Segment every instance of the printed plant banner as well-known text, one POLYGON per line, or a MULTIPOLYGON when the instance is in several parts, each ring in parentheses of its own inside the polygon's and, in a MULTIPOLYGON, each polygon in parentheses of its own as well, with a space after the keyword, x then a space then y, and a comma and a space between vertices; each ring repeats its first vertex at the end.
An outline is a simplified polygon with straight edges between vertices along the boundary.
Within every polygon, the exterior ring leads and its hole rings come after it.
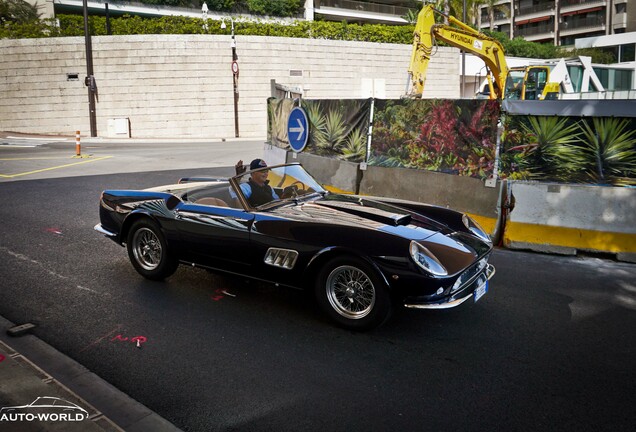
POLYGON ((504 115, 502 119, 504 126, 500 159, 500 177, 521 180, 528 180, 625 186, 636 186, 636 118, 595 117, 591 118, 575 117, 504 115))
MULTIPOLYGON (((313 154, 342 159, 354 162, 362 162, 366 159, 371 99, 359 100, 311 100, 303 99, 300 104, 307 114, 309 125, 309 138, 308 143, 304 151, 313 154)), ((287 135, 287 123, 289 114, 294 107, 298 105, 298 100, 269 98, 268 103, 268 139, 271 144, 284 149, 289 149, 289 139, 287 135)))
MULTIPOLYGON (((310 122, 310 139, 305 152, 357 162, 367 161, 369 165, 423 169, 484 179, 492 176, 494 171, 498 120, 503 124, 499 160, 499 177, 509 179, 625 186, 636 186, 636 118, 513 115, 501 112, 500 102, 496 100, 423 100, 419 99, 375 100, 371 152, 367 155, 367 136, 371 104, 369 100, 301 100, 310 122)), ((268 138, 273 145, 288 149, 287 118, 298 100, 270 98, 268 102, 268 138)))
POLYGON ((500 103, 495 100, 441 100, 404 99, 400 100, 376 100, 375 107, 371 153, 369 160, 370 165, 393 167, 404 167, 437 171, 452 174, 486 178, 493 174, 497 132, 497 125, 500 113, 500 103))

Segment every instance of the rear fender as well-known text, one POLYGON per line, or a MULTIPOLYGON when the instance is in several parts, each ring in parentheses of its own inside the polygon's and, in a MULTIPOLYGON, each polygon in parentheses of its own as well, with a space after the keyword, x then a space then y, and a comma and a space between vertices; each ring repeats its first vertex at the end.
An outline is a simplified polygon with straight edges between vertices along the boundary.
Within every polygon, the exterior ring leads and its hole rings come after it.
POLYGON ((182 204, 182 201, 174 195, 167 193, 154 193, 148 196, 148 200, 138 204, 135 209, 133 207, 125 217, 117 240, 121 244, 125 243, 131 226, 136 221, 142 218, 148 218, 154 221, 161 227, 162 225, 159 220, 158 215, 164 215, 168 220, 173 218, 172 211, 182 204))

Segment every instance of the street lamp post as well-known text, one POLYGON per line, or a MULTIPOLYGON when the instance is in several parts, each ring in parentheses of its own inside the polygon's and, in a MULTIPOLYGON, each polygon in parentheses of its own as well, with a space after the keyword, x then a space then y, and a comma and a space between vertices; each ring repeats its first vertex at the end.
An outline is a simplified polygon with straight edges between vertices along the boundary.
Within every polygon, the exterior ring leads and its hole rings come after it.
MULTIPOLYGON (((238 101, 239 97, 238 82, 239 72, 238 61, 238 57, 236 51, 236 42, 234 28, 234 20, 230 16, 231 26, 231 38, 232 60, 233 87, 234 109, 235 137, 239 138, 238 101)), ((222 20, 221 29, 225 29, 226 25, 224 20, 222 20)))
POLYGON ((88 88, 89 108, 90 127, 91 137, 97 137, 96 115, 95 94, 97 90, 96 83, 94 76, 93 66, 92 45, 88 19, 88 13, 87 0, 83 0, 84 27, 87 71, 87 76, 85 79, 85 84, 88 88))

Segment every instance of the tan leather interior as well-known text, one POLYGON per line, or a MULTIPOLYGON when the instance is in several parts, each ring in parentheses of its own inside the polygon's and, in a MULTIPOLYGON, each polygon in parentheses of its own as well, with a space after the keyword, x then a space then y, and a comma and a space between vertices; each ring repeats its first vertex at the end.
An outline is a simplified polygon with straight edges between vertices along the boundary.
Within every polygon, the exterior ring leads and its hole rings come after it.
POLYGON ((218 198, 210 197, 204 197, 197 200, 195 204, 208 205, 223 207, 229 207, 227 203, 224 201, 218 198))

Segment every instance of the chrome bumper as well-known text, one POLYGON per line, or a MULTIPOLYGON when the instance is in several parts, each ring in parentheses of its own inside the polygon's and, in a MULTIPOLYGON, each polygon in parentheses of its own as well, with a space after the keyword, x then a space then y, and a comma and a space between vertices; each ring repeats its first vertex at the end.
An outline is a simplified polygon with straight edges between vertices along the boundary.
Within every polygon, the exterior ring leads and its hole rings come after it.
POLYGON ((101 224, 98 224, 94 226, 94 230, 108 237, 113 237, 113 238, 117 236, 117 234, 110 231, 104 228, 101 224))
MULTIPOLYGON (((425 304, 404 304, 405 308, 422 309, 447 309, 455 307, 460 305, 473 296, 474 289, 472 289, 469 294, 464 297, 446 302, 425 304)), ((489 280, 493 277, 496 272, 495 266, 488 264, 482 275, 485 275, 487 280, 489 280)), ((474 285, 481 277, 477 277, 473 283, 474 285)))

